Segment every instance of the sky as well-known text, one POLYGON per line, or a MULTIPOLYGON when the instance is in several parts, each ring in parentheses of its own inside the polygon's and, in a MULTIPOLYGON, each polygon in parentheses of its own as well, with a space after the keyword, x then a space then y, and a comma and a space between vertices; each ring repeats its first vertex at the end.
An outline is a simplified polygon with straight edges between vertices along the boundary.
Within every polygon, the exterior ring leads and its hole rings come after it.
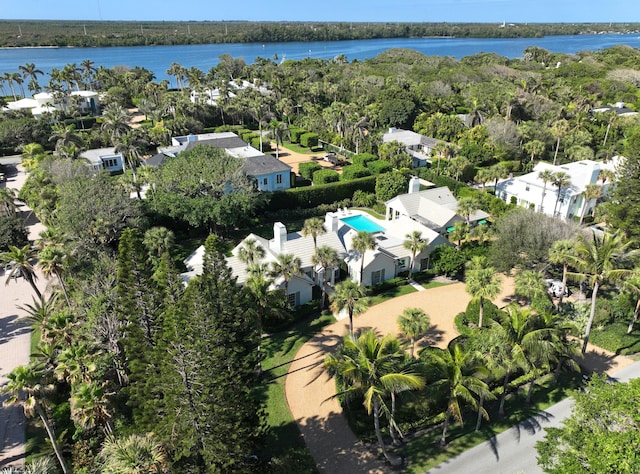
POLYGON ((640 0, 634 0, 356 0, 245 0, 238 2, 223 0, 4 0, 0 13, 0 19, 102 20, 143 20, 166 21, 198 20, 301 21, 389 22, 430 22, 435 21, 458 22, 520 23, 529 22, 640 22, 640 0))

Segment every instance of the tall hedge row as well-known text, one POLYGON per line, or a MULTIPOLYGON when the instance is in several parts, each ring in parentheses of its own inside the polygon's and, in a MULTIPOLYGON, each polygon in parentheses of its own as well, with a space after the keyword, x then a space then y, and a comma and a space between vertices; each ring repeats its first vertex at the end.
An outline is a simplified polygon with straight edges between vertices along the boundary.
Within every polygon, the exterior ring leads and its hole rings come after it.
POLYGON ((317 147, 319 142, 319 138, 318 134, 309 132, 305 133, 300 136, 300 145, 307 148, 313 148, 317 147))
POLYGON ((303 162, 298 165, 299 174, 305 179, 311 181, 313 177, 313 173, 323 168, 321 165, 315 162, 303 162))
POLYGON ((313 175, 313 185, 319 185, 326 184, 339 181, 340 175, 336 171, 328 169, 322 169, 314 172, 313 175))
POLYGON ((299 143, 300 137, 302 135, 306 133, 307 133, 307 131, 301 128, 295 127, 289 127, 289 131, 290 139, 292 143, 299 143))
POLYGON ((350 165, 342 168, 342 172, 340 180, 345 181, 369 176, 373 173, 371 171, 363 166, 359 165, 350 165))
POLYGON ((350 199, 356 190, 371 193, 375 191, 376 178, 372 176, 349 181, 332 183, 323 185, 319 185, 308 187, 292 188, 288 190, 271 193, 270 210, 305 208, 317 206, 321 204, 330 204, 345 199, 350 199))

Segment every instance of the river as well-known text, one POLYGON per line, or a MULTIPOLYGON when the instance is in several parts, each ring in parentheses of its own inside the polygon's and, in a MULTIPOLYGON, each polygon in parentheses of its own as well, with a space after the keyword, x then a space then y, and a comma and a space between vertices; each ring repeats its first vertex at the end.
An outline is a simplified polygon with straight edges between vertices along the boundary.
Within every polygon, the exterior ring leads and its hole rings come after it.
POLYGON ((194 66, 205 72, 217 64, 219 55, 227 53, 234 57, 241 57, 248 63, 252 63, 256 57, 300 60, 306 57, 328 59, 343 54, 349 61, 371 58, 386 50, 393 48, 409 48, 430 56, 449 56, 459 58, 483 52, 490 52, 511 58, 519 58, 528 46, 537 46, 554 52, 571 53, 588 50, 597 50, 622 44, 640 48, 640 37, 636 34, 602 34, 594 35, 552 36, 541 38, 488 39, 484 38, 408 38, 319 42, 310 42, 230 44, 87 48, 10 48, 0 49, 0 73, 18 71, 18 66, 31 62, 47 74, 52 67, 61 68, 70 63, 78 64, 87 58, 94 61, 96 66, 112 67, 119 65, 144 67, 154 72, 157 80, 170 79, 166 73, 171 63, 177 62, 188 68, 194 66))

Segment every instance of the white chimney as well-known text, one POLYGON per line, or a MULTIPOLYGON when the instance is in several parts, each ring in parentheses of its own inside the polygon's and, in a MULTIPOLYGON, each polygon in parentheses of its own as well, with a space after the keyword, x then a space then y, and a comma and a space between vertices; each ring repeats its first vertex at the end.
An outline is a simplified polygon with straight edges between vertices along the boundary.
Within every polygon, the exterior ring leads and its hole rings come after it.
POLYGON ((420 191, 420 179, 416 176, 412 176, 409 182, 409 188, 408 193, 416 193, 420 191))
POLYGON ((329 232, 337 232, 338 230, 338 217, 337 213, 331 212, 327 212, 326 216, 325 217, 325 222, 324 226, 328 233, 329 232))
POLYGON ((287 240, 287 233, 286 226, 280 222, 276 222, 274 225, 274 231, 273 250, 279 253, 284 251, 285 244, 287 240))

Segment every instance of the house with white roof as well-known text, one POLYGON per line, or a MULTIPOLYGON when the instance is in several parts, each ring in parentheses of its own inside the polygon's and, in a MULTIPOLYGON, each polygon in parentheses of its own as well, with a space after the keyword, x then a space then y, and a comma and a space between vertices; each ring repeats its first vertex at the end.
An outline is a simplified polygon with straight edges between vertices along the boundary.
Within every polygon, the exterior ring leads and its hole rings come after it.
POLYGON ((30 110, 35 117, 39 117, 45 113, 49 113, 64 109, 70 105, 70 97, 77 97, 78 104, 83 114, 88 114, 97 115, 100 111, 100 104, 98 92, 82 90, 84 91, 71 91, 68 96, 63 96, 57 99, 51 92, 42 92, 34 94, 33 98, 24 98, 17 101, 8 102, 6 107, 10 110, 30 110))
MULTIPOLYGON (((386 209, 386 219, 393 221, 405 218, 409 218, 436 232, 441 235, 451 231, 456 222, 465 220, 457 213, 458 203, 456 199, 447 187, 438 187, 420 191, 420 183, 418 177, 412 177, 409 186, 409 192, 395 197, 385 203, 386 209)), ((473 225, 484 222, 490 215, 479 209, 471 213, 469 217, 469 223, 473 225)))
MULTIPOLYGON (((592 211, 596 204, 595 198, 585 204, 583 192, 588 184, 597 184, 602 170, 608 170, 614 172, 620 157, 615 157, 607 163, 590 160, 584 160, 556 166, 541 161, 535 166, 533 171, 524 175, 507 179, 499 182, 496 188, 496 195, 507 202, 515 201, 521 207, 531 208, 548 215, 568 219, 581 216, 584 208, 585 216, 592 211), (544 183, 539 174, 546 169, 553 173, 560 172, 566 173, 570 179, 570 184, 560 190, 550 182, 544 183)), ((606 182, 602 185, 604 197, 608 192, 611 182, 606 182)))
MULTIPOLYGON (((219 88, 206 88, 202 90, 193 90, 190 94, 190 101, 193 103, 204 103, 208 105, 216 105, 218 100, 223 96, 219 88)), ((268 94, 271 92, 267 88, 261 85, 257 85, 245 80, 240 81, 229 81, 226 95, 227 93, 227 98, 233 98, 237 95, 232 91, 238 91, 250 88, 256 90, 262 94, 268 94)))
POLYGON ((109 172, 111 174, 117 174, 123 172, 124 168, 124 159, 122 153, 116 152, 114 147, 106 147, 108 148, 93 149, 84 151, 80 154, 80 158, 83 158, 88 161, 89 165, 93 170, 98 171, 104 170, 109 172))
MULTIPOLYGON (((259 191, 274 191, 288 189, 291 183, 291 167, 270 155, 266 155, 245 142, 233 132, 222 132, 220 133, 209 133, 176 137, 172 138, 172 145, 158 148, 159 154, 153 158, 165 156, 173 157, 200 144, 224 149, 230 155, 244 160, 244 167, 246 174, 255 178, 259 191)), ((156 164, 161 165, 163 159, 156 159, 156 164)))
MULTIPOLYGON (((340 259, 345 263, 352 279, 366 286, 377 284, 408 271, 411 263, 411 251, 403 246, 406 236, 417 230, 422 234, 422 238, 429 242, 428 247, 415 256, 414 271, 424 270, 428 268, 430 254, 436 246, 448 243, 445 238, 410 218, 399 219, 389 222, 376 219, 359 211, 340 211, 326 213, 324 225, 326 232, 317 236, 317 246, 328 246, 336 250, 340 259), (361 260, 363 256, 351 248, 353 239, 361 229, 372 233, 376 242, 376 249, 365 252, 363 266, 361 260), (360 273, 361 265, 363 268, 362 279, 360 273)), ((316 251, 312 236, 304 236, 299 232, 288 233, 285 226, 278 221, 274 226, 273 238, 269 239, 253 234, 248 235, 241 243, 232 250, 232 256, 226 258, 227 263, 240 284, 244 283, 248 277, 246 264, 238 258, 239 251, 247 240, 253 240, 266 251, 262 263, 270 264, 276 261, 279 254, 291 254, 301 259, 302 274, 289 282, 287 298, 293 306, 312 300, 312 286, 327 284, 332 287, 339 275, 339 268, 332 269, 329 275, 324 275, 322 268, 313 265, 312 258, 316 251)), ((188 271, 181 276, 185 282, 202 272, 204 247, 202 246, 184 261, 188 271)), ((274 288, 284 288, 284 280, 280 278, 274 282, 274 288)))
POLYGON ((424 136, 412 131, 393 128, 390 128, 388 132, 383 135, 383 143, 388 143, 394 141, 404 144, 408 153, 412 156, 413 162, 413 167, 423 167, 431 162, 431 155, 432 151, 440 141, 434 138, 424 136))
POLYGON ((618 102, 612 105, 603 106, 591 109, 591 113, 597 113, 614 112, 617 116, 624 117, 628 117, 638 115, 638 112, 635 111, 626 106, 625 102, 618 102))

